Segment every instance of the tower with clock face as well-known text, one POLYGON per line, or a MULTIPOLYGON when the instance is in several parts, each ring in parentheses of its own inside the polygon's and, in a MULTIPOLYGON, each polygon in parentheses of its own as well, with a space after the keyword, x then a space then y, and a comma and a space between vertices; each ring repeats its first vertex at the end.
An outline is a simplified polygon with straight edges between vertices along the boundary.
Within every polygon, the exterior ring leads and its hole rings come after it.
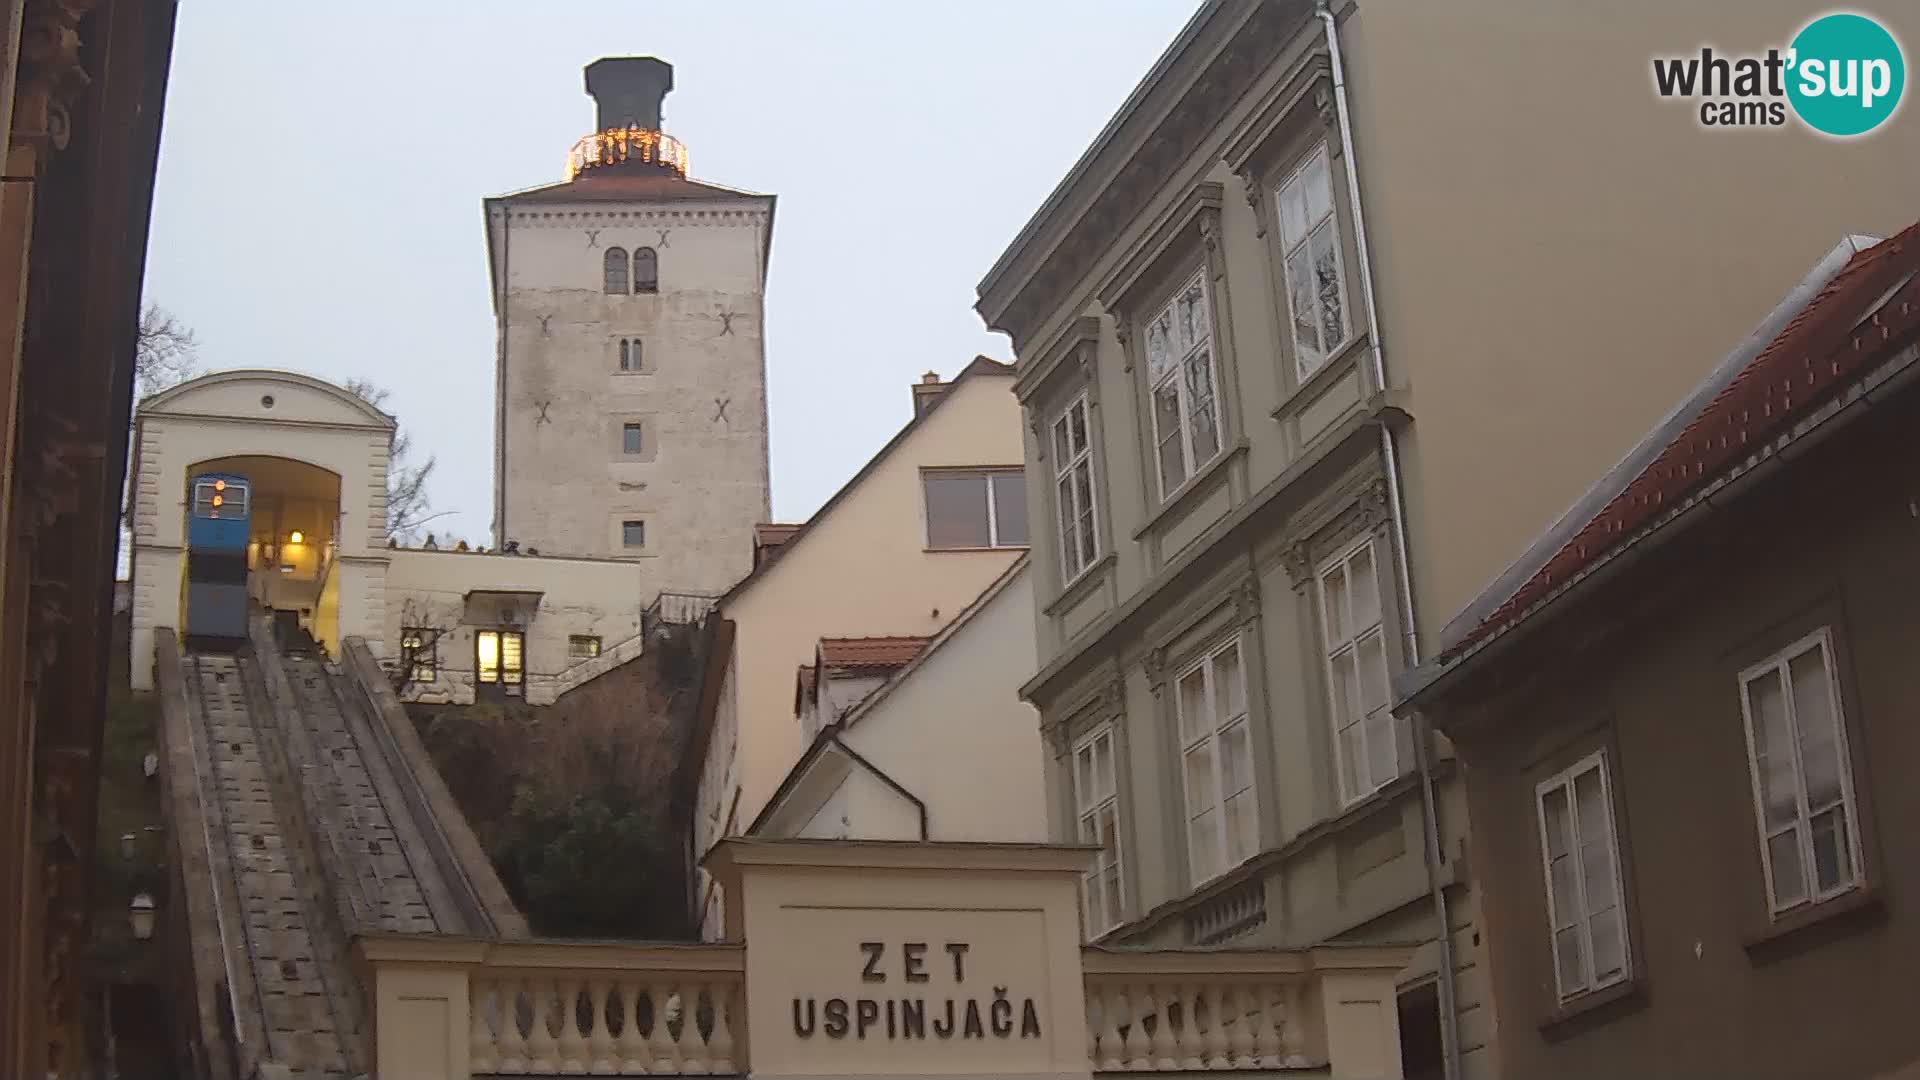
POLYGON ((662 130, 661 103, 672 86, 672 67, 653 57, 601 59, 586 68, 586 88, 597 104, 596 130, 573 146, 564 181, 484 201, 498 346, 496 377, 495 544, 548 556, 647 559, 649 590, 720 593, 751 569, 753 525, 770 516, 763 313, 775 198, 689 179, 686 147, 662 130))

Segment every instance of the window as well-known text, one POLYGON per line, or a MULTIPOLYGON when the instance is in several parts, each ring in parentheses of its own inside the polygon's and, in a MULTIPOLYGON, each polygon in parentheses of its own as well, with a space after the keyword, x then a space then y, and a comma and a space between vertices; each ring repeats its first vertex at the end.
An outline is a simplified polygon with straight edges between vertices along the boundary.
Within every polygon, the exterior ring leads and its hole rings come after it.
POLYGON ((1221 449, 1209 302, 1203 272, 1197 273, 1151 321, 1146 334, 1147 364, 1160 495, 1164 500, 1221 449))
POLYGON ((243 519, 248 515, 249 489, 245 482, 229 482, 224 479, 204 479, 196 482, 194 486, 194 516, 206 518, 243 519))
POLYGON ((1617 842, 1614 833, 1610 783, 1603 753, 1596 753, 1536 786, 1536 795, 1557 988, 1561 1001, 1627 978, 1629 966, 1617 842))
POLYGON ((628 292, 629 269, 628 255, 624 249, 614 247, 606 250, 603 263, 604 285, 604 292, 608 294, 624 295, 628 292))
POLYGON ((623 423, 622 430, 622 452, 629 455, 637 455, 643 453, 643 437, 642 424, 635 422, 623 423))
POLYGON ((1099 557, 1093 482, 1093 456, 1088 419, 1088 399, 1083 393, 1053 422, 1052 431, 1062 558, 1062 577, 1066 582, 1075 579, 1099 557))
POLYGON ((1374 792, 1399 775, 1397 727, 1390 710, 1389 679, 1374 546, 1370 536, 1319 570, 1319 586, 1330 699, 1341 799, 1348 804, 1374 792))
POLYGON ((1030 540, 1022 470, 942 470, 922 472, 926 506, 928 548, 939 550, 1026 546, 1030 540))
POLYGON ((1323 143, 1281 184, 1278 195, 1284 273, 1298 375, 1303 380, 1312 374, 1346 338, 1346 312, 1340 243, 1327 150, 1323 143))
POLYGON ((623 338, 618 340, 618 371, 631 373, 643 370, 642 357, 642 341, 636 338, 623 338))
POLYGON ((408 672, 408 681, 415 683, 431 683, 437 680, 437 650, 427 644, 428 631, 418 628, 403 628, 401 634, 401 662, 408 672))
POLYGON ((633 291, 637 294, 658 292, 658 258, 653 248, 642 247, 634 250, 633 257, 633 291))
POLYGON ((640 520, 626 520, 621 523, 622 541, 623 546, 629 548, 643 548, 645 544, 645 522, 640 520))
POLYGON ((1083 907, 1087 937, 1093 938, 1121 922, 1124 905, 1124 896, 1112 725, 1103 725, 1080 741, 1074 748, 1071 780, 1077 818, 1078 842, 1101 848, 1092 868, 1082 877, 1083 907))
POLYGON ((1190 877, 1194 885, 1210 880, 1253 855, 1258 841, 1252 758, 1240 640, 1235 636, 1179 675, 1175 695, 1181 744, 1190 877))
POLYGON ((568 641, 568 655, 571 660, 586 660, 597 658, 601 652, 601 637, 588 635, 570 635, 568 641))
POLYGON ((1823 629, 1740 675, 1740 687, 1759 831, 1770 909, 1776 914, 1806 903, 1822 901, 1860 884, 1862 861, 1852 780, 1829 632, 1823 629))
POLYGON ((523 634, 516 631, 482 630, 476 632, 476 676, 479 683, 488 685, 517 686, 523 682, 523 634))

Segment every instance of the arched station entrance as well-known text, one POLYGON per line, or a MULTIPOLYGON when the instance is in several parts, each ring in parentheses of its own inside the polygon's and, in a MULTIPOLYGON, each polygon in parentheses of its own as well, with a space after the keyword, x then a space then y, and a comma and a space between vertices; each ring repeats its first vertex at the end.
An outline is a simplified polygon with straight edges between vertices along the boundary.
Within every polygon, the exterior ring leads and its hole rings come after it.
MULTIPOLYGON (((281 456, 235 455, 196 462, 186 470, 184 503, 189 514, 203 513, 205 500, 196 498, 194 488, 203 476, 240 477, 246 481, 245 535, 246 596, 249 609, 270 612, 282 631, 301 630, 336 656, 340 637, 340 578, 338 562, 341 516, 339 475, 327 469, 281 456)), ((192 551, 184 567, 184 608, 189 628, 195 625, 192 551)))

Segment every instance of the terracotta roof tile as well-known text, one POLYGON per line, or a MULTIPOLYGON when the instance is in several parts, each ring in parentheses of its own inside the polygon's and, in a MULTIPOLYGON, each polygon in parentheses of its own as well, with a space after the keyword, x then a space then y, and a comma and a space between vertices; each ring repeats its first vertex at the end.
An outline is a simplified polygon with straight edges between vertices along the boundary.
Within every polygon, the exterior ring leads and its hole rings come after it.
POLYGON ((926 637, 897 637, 823 638, 819 644, 819 655, 822 665, 835 668, 892 668, 905 666, 918 656, 930 639, 926 637))
POLYGON ((1489 614, 1438 657, 1445 663, 1525 615, 1533 606, 1617 549, 1633 542, 1636 531, 1755 452, 1815 407, 1871 369, 1868 361, 1885 354, 1884 346, 1920 330, 1920 223, 1857 253, 1666 445, 1618 494, 1591 515, 1551 557, 1489 614), (1874 318, 1859 322, 1883 299, 1874 318))

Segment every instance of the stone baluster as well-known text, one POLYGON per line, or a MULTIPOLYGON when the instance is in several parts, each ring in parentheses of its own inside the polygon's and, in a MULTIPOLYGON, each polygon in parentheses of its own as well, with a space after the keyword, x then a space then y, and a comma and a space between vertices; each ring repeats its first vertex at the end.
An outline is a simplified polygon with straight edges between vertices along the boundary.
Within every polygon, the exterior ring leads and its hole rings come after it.
POLYGON ((1171 1006, 1174 998, 1171 985, 1164 983, 1153 983, 1148 988, 1149 1001, 1156 1019, 1151 1042, 1150 1056, 1156 1068, 1163 1071, 1178 1070, 1177 1044, 1173 1030, 1171 1006))
POLYGON ((581 986, 578 979, 562 978, 556 983, 556 1004, 560 1021, 556 1050, 559 1060, 558 1069, 563 1075, 584 1072, 586 1067, 586 1040, 579 1026, 579 997, 581 986))
POLYGON ((704 1074, 710 1071, 710 1060, 699 1026, 700 1003, 706 987, 702 982, 695 981, 681 985, 681 1028, 677 1044, 683 1072, 689 1074, 704 1074))
POLYGON ((1128 1029, 1122 1043, 1122 1055, 1127 1070, 1150 1070, 1153 1066, 1151 1058, 1151 1038, 1146 1029, 1147 1013, 1142 985, 1137 983, 1126 985, 1123 989, 1128 1029))
POLYGON ((535 1073, 554 1073, 557 1067, 558 1047, 550 1025, 555 1001, 554 985, 551 979, 535 979, 528 982, 529 995, 531 1003, 531 1023, 527 1041, 527 1071, 535 1073))
POLYGON ((1098 989, 1090 988, 1085 996, 1087 1048, 1086 1053, 1091 1068, 1097 1070, 1102 1068, 1101 1045, 1109 1010, 1105 1000, 1104 987, 1098 989))
POLYGON ((1276 1069, 1281 1067, 1282 1047, 1276 1022, 1278 1018, 1275 993, 1277 988, 1269 984, 1262 983, 1255 986, 1255 1006, 1251 1018, 1254 1025, 1256 1066, 1265 1069, 1276 1069))
MULTIPOLYGON (((620 982, 620 997, 623 1022, 618 1042, 619 1071, 628 1074, 645 1073, 651 1059, 647 1040, 640 1030, 643 1001, 647 992, 645 984, 636 979, 628 978, 620 982)), ((655 1023, 659 1023, 659 1015, 656 1010, 652 1015, 655 1023)))
POLYGON ((1106 984, 1099 995, 1101 1008, 1100 1043, 1100 1057, 1096 1059, 1096 1067, 1109 1071, 1118 1071, 1125 1068, 1128 1061, 1121 1028, 1125 1026, 1127 1018, 1124 1012, 1122 990, 1117 984, 1106 984))
POLYGON ((653 1005, 653 1023, 648 1042, 652 1063, 648 1071, 655 1073, 675 1073, 679 1071, 679 1065, 675 1053, 675 1042, 670 1030, 669 1015, 672 1003, 673 985, 665 983, 656 983, 649 986, 649 995, 653 1005))
POLYGON ((618 1062, 614 1055, 614 1039, 607 1013, 610 994, 613 988, 612 980, 596 977, 589 982, 587 991, 591 1007, 591 1029, 588 1040, 588 1057, 591 1071, 597 1074, 618 1072, 618 1062))
POLYGON ((1201 991, 1207 994, 1208 1010, 1208 1029, 1206 1039, 1206 1064, 1209 1069, 1227 1069, 1233 1067, 1233 1060, 1230 1056, 1227 1025, 1232 1014, 1235 999, 1234 988, 1229 985, 1216 985, 1209 991, 1201 991))
POLYGON ((731 1029, 732 1015, 731 1009, 734 987, 729 983, 717 983, 713 989, 713 1006, 714 1020, 712 1034, 708 1044, 711 1068, 713 1074, 731 1074, 739 1071, 734 1059, 734 1041, 731 1029))
POLYGON ((496 1069, 502 1073, 524 1073, 530 1066, 527 1040, 520 1027, 522 1000, 531 1003, 531 996, 524 980, 512 978, 497 981, 495 985, 499 1014, 499 1025, 496 1038, 499 1053, 496 1069))
POLYGON ((470 1016, 469 1071, 477 1073, 493 1072, 500 1064, 495 1037, 489 1025, 489 1013, 500 1011, 498 985, 489 981, 473 980, 471 984, 469 1008, 470 1016))
POLYGON ((1304 1010, 1306 991, 1304 984, 1294 983, 1286 991, 1284 1007, 1275 1004, 1279 1010, 1274 1019, 1275 1036, 1282 1062, 1286 1067, 1301 1067, 1308 1064, 1307 1058, 1301 1053, 1303 1033, 1299 1029, 1299 1018, 1304 1010))
POLYGON ((1229 988, 1233 1012, 1233 1019, 1229 1042, 1231 1058, 1234 1068, 1249 1069, 1256 1066, 1255 1038, 1256 990, 1245 984, 1229 988))
POLYGON ((1181 1025, 1177 1033, 1178 1047, 1182 1068, 1191 1071, 1206 1069, 1206 1041, 1201 1031, 1201 1021, 1202 987, 1197 984, 1188 984, 1179 990, 1181 1025))

